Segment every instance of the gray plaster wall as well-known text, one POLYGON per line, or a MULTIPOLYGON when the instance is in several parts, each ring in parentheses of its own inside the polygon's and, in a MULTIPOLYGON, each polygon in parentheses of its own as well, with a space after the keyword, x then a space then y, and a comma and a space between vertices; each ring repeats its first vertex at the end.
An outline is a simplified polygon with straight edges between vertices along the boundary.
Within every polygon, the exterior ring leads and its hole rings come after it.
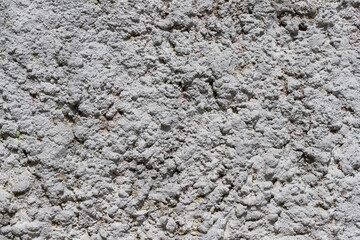
POLYGON ((66 0, 0 0, 0 239, 205 239, 293 240, 322 239, 356 240, 360 238, 360 72, 360 2, 356 0, 316 0, 300 1, 278 0, 66 0))

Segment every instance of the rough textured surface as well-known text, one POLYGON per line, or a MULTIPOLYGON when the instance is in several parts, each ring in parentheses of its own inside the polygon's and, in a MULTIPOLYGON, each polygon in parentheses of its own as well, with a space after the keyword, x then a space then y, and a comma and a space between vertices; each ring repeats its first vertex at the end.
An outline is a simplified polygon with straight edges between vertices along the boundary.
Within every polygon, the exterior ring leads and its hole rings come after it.
POLYGON ((306 1, 274 0, 135 0, 0 0, 0 122, 1 132, 0 155, 0 239, 287 239, 360 239, 360 69, 360 17, 358 0, 310 0, 306 1))

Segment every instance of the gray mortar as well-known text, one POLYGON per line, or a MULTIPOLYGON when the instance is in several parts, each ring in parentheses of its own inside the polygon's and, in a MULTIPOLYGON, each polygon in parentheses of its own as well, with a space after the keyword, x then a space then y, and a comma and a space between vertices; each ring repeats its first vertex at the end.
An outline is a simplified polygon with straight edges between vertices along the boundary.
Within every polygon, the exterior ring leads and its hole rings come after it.
POLYGON ((136 0, 0 0, 0 239, 221 239, 301 240, 310 239, 360 239, 360 63, 360 2, 356 0, 310 0, 306 1, 274 0, 136 0))

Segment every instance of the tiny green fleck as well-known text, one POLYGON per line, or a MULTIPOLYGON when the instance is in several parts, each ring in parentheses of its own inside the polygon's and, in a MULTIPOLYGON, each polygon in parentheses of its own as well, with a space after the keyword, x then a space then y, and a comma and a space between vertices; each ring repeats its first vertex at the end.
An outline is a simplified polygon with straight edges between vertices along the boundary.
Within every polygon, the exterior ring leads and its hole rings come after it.
POLYGON ((17 139, 20 140, 22 140, 21 137, 22 136, 20 131, 18 131, 18 135, 17 139))

